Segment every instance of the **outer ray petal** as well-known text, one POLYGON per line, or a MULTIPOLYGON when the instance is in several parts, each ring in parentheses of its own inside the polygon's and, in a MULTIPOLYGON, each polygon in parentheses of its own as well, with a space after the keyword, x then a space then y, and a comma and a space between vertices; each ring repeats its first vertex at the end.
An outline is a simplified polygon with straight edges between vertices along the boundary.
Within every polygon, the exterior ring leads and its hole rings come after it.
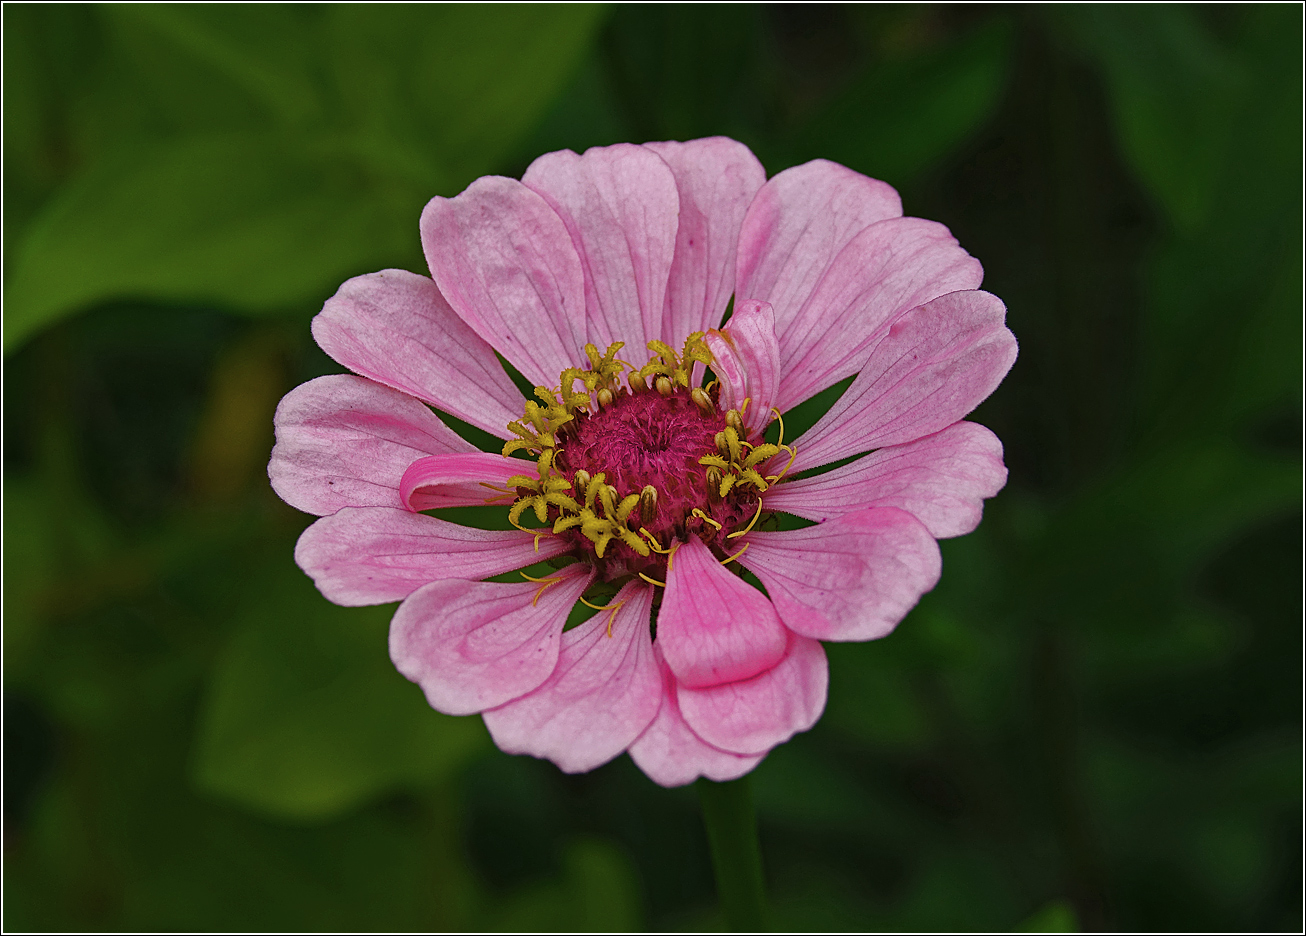
POLYGON ((485 723, 499 748, 510 754, 527 754, 552 760, 565 773, 587 772, 621 754, 648 726, 660 707, 662 684, 648 626, 654 589, 640 580, 623 586, 613 602, 625 602, 614 612, 602 612, 562 635, 558 665, 538 689, 484 713, 485 723))
POLYGON ((765 169, 745 145, 724 137, 712 137, 684 142, 661 142, 644 144, 666 162, 674 174, 679 195, 680 211, 675 250, 667 288, 660 338, 677 349, 690 333, 719 326, 734 287, 736 247, 745 212, 766 180, 765 169))
POLYGON ((980 523, 983 500, 997 494, 1007 481, 1002 444, 990 430, 975 423, 961 422, 911 443, 886 447, 824 474, 774 486, 766 495, 766 507, 821 522, 870 506, 889 506, 904 509, 921 521, 936 539, 971 533, 980 523))
POLYGON ((741 228, 736 269, 735 300, 754 299, 769 301, 775 308, 777 333, 783 334, 836 256, 856 234, 872 223, 901 216, 901 202, 893 187, 826 160, 817 160, 782 171, 767 182, 752 201, 741 228))
POLYGON ((536 158, 523 176, 523 184, 543 196, 565 224, 584 271, 585 306, 589 339, 602 348, 615 341, 624 341, 628 348, 642 350, 649 339, 663 339, 661 327, 667 284, 675 248, 679 202, 675 178, 667 164, 649 149, 629 143, 588 149, 582 157, 567 149, 536 158))
POLYGON ((751 771, 765 755, 737 755, 711 746, 692 731, 681 714, 677 697, 677 681, 655 646, 653 651, 658 656, 663 700, 656 716, 644 733, 628 748, 631 758, 647 776, 663 787, 683 786, 702 776, 718 782, 737 778, 751 771))
POLYGON ((858 377, 824 417, 794 443, 798 453, 790 471, 797 472, 876 448, 905 443, 939 431, 964 417, 996 388, 1015 360, 1017 351, 1014 337, 1004 324, 1005 308, 999 299, 984 291, 965 291, 942 296, 899 317, 872 350, 858 377))
POLYGON ((329 375, 304 383, 283 397, 274 416, 277 439, 267 470, 273 488, 284 501, 301 510, 323 516, 349 506, 400 507, 399 483, 408 464, 427 455, 474 451, 472 446, 447 427, 429 408, 415 398, 365 378, 352 375, 329 375))
POLYGON ((843 248, 780 338, 783 378, 777 405, 784 411, 859 370, 874 342, 900 314, 947 293, 978 288, 984 275, 979 262, 965 252, 944 225, 916 218, 892 218, 866 227, 843 248))
POLYGON ((537 552, 533 535, 520 531, 483 531, 405 510, 380 507, 346 508, 307 527, 295 548, 295 560, 330 601, 345 606, 379 604, 402 599, 428 582, 449 578, 473 580, 507 572, 562 554, 566 546, 555 537, 541 537, 537 552))
POLYGON ((433 708, 451 715, 473 714, 499 705, 530 692, 546 680, 558 662, 560 640, 567 615, 592 578, 592 571, 561 573, 559 582, 541 590, 539 583, 504 584, 446 580, 432 582, 410 596, 395 614, 390 631, 390 655, 400 672, 421 687, 433 708))
POLYGON ((797 633, 820 640, 859 641, 884 637, 940 578, 941 558, 937 543, 921 523, 905 511, 890 507, 871 507, 818 525, 794 531, 748 534, 749 549, 740 560, 760 578, 785 625, 797 633))
POLYGON ((705 340, 715 359, 713 370, 721 381, 720 404, 722 409, 741 409, 746 398, 752 400, 744 416, 745 424, 756 431, 764 428, 772 418, 771 410, 780 384, 780 354, 774 331, 774 313, 769 303, 745 299, 736 308, 728 324, 720 330, 709 332, 705 340))
POLYGON ((388 270, 347 280, 312 321, 313 336, 326 353, 350 370, 423 400, 501 438, 508 438, 507 423, 519 417, 523 400, 488 345, 455 314, 432 280, 401 270, 388 270))
POLYGON ((678 704, 685 721, 699 737, 716 747, 742 754, 760 754, 787 740, 794 734, 809 729, 819 718, 825 704, 828 684, 828 668, 825 653, 818 641, 790 633, 788 652, 776 666, 747 680, 696 690, 681 684, 677 691, 678 704))
MULTIPOLYGON (((580 262, 561 219, 538 194, 516 180, 494 176, 479 178, 455 198, 432 198, 422 213, 420 228, 424 252, 433 276, 451 306, 473 331, 500 353, 535 385, 553 386, 564 368, 584 362, 582 348, 586 341, 584 280, 580 262)), ((510 420, 520 416, 520 404, 510 420)))
POLYGON ((668 568, 665 597, 659 613, 657 639, 662 653, 680 683, 697 689, 748 678, 775 665, 786 652, 785 631, 773 607, 763 594, 723 567, 709 549, 697 537, 693 537, 676 551, 668 568))
POLYGON ((463 454, 436 455, 416 460, 404 471, 398 487, 401 505, 412 511, 464 506, 478 506, 493 502, 511 503, 508 497, 488 485, 503 489, 510 477, 520 474, 530 474, 535 466, 520 459, 505 458, 499 455, 475 451, 463 454))

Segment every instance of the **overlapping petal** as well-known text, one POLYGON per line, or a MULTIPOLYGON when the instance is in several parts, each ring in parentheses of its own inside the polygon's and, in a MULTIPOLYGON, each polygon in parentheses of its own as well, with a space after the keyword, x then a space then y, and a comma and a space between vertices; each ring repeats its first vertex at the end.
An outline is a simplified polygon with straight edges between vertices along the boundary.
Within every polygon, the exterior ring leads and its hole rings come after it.
POLYGON ((939 431, 963 418, 995 389, 1016 359, 1016 341, 1004 324, 1005 307, 994 295, 981 291, 963 291, 942 296, 899 317, 872 350, 859 375, 826 415, 794 443, 798 453, 791 469, 793 473, 885 446, 902 444, 939 431))
POLYGON ((662 701, 656 717, 643 733, 629 748, 631 758, 647 776, 664 787, 684 786, 701 776, 717 782, 735 779, 751 771, 763 758, 764 754, 742 755, 726 752, 709 744, 695 734, 681 714, 677 697, 677 683, 674 675, 662 659, 656 644, 653 652, 658 656, 662 690, 662 701))
POLYGON ((789 632, 789 645, 784 657, 772 668, 749 679, 701 689, 693 689, 681 683, 677 690, 677 700, 684 720, 697 736, 716 748, 740 754, 763 754, 799 732, 807 730, 818 720, 826 702, 828 683, 828 663, 820 642, 789 632))
POLYGON ((484 713, 486 725, 500 750, 550 759, 568 774, 591 770, 621 753, 648 727, 661 705, 662 683, 648 626, 654 589, 639 579, 624 586, 612 602, 619 606, 612 612, 603 612, 563 634, 556 668, 542 684, 528 694, 484 713))
MULTIPOLYGON (((514 179, 491 176, 480 178, 455 198, 432 198, 421 215, 420 230, 426 260, 436 283, 456 314, 535 385, 554 386, 562 370, 584 361, 581 349, 586 342, 584 278, 581 263, 562 220, 539 194, 514 179)), ((520 405, 498 428, 503 438, 507 422, 520 416, 520 405)))
POLYGON ((468 453, 430 456, 413 461, 403 473, 398 488, 401 505, 413 511, 465 506, 478 506, 494 502, 504 502, 507 481, 515 475, 530 472, 533 466, 520 460, 477 451, 468 453))
POLYGON ((552 674, 558 661, 560 640, 568 613, 592 579, 592 570, 582 565, 558 574, 556 583, 543 586, 539 583, 504 584, 446 580, 432 582, 411 595, 397 611, 390 627, 390 656, 400 672, 422 688, 431 706, 450 715, 474 714, 502 704, 536 689, 552 674))
POLYGON ((735 300, 754 299, 771 302, 775 310, 777 334, 783 334, 839 252, 862 230, 873 223, 901 216, 901 202, 893 187, 826 160, 816 160, 780 172, 763 186, 750 205, 741 228, 736 265, 735 300))
POLYGON ((680 683, 696 689, 746 679, 775 665, 786 653, 785 630, 767 597, 724 568, 699 538, 693 536, 677 550, 668 570, 665 595, 659 614, 657 639, 664 657, 680 683))
POLYGON ((780 351, 775 334, 773 310, 769 303, 745 299, 736 308, 728 324, 720 330, 709 332, 705 340, 715 360, 713 370, 720 381, 719 407, 726 410, 743 408, 745 399, 751 400, 744 414, 745 425, 758 430, 764 428, 771 419, 771 410, 781 383, 780 351))
POLYGON ((908 511, 923 523, 934 538, 946 538, 970 533, 981 521, 983 500, 997 494, 1007 481, 1002 444, 990 430, 973 422, 961 422, 911 443, 882 448, 855 461, 825 473, 772 487, 766 497, 767 508, 784 511, 814 521, 825 521, 868 506, 892 506, 908 511))
POLYGON ((564 222, 584 271, 585 325, 590 340, 601 348, 618 340, 642 352, 648 340, 660 338, 667 284, 676 245, 679 198, 675 178, 669 166, 650 149, 628 143, 588 149, 582 156, 566 149, 536 158, 523 176, 522 183, 542 196, 564 222))
POLYGON ((432 280, 403 270, 388 270, 347 280, 312 321, 314 339, 328 355, 350 370, 423 400, 501 438, 508 438, 507 423, 521 414, 522 398, 488 345, 456 315, 432 280))
POLYGON ((940 578, 941 558, 937 543, 922 524, 907 512, 891 507, 872 507, 853 512, 818 525, 794 531, 749 533, 750 548, 740 560, 760 579, 786 628, 818 640, 861 641, 884 637, 940 578))
POLYGON ((962 248, 944 225, 916 218, 893 218, 873 224, 860 232, 841 250, 793 319, 779 336, 782 353, 781 369, 783 374, 777 405, 784 411, 859 370, 875 339, 902 313, 950 292, 977 289, 983 278, 982 266, 962 248))
POLYGON ((475 451, 472 446, 447 427, 428 407, 413 397, 367 379, 352 375, 327 375, 298 386, 280 401, 274 419, 277 440, 267 469, 271 486, 284 501, 299 509, 322 517, 351 506, 400 507, 399 484, 407 466, 422 456, 475 451))
POLYGON ((314 581, 321 592, 334 603, 351 607, 401 600, 428 582, 449 578, 474 580, 508 572, 561 554, 566 546, 555 537, 542 537, 537 546, 535 537, 520 530, 491 531, 469 528, 407 510, 381 507, 346 508, 307 527, 294 549, 296 562, 314 581))
POLYGON ((745 145, 724 137, 714 137, 682 142, 660 142, 644 144, 666 162, 675 176, 680 208, 675 250, 667 287, 660 339, 677 348, 690 333, 719 326, 734 286, 736 251, 739 233, 747 209, 767 178, 763 166, 745 145))

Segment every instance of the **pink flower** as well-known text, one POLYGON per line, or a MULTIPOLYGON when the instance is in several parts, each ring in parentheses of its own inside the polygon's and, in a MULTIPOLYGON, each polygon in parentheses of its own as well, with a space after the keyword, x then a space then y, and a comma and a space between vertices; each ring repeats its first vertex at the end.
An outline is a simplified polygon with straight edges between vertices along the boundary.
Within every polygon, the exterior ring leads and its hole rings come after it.
POLYGON ((826 703, 827 665, 821 641, 867 640, 887 635, 941 574, 936 538, 966 534, 980 522, 982 503, 1006 483, 1000 442, 987 428, 961 420, 998 385, 1017 355, 1001 301, 980 290, 982 267, 937 223, 905 217, 892 187, 821 159, 770 178, 748 148, 725 137, 550 153, 535 160, 521 180, 484 176, 455 198, 433 198, 419 226, 432 279, 393 269, 348 280, 312 322, 319 346, 355 374, 320 377, 288 393, 276 413, 277 442, 268 471, 286 502, 322 517, 301 535, 295 558, 329 600, 348 606, 400 601, 389 636, 392 660, 442 713, 480 713, 502 750, 548 758, 567 772, 587 771, 626 751, 653 780, 667 786, 743 775, 773 747, 814 724, 826 703), (763 441, 767 425, 796 404, 856 373, 851 386, 820 421, 792 443, 763 441), (501 502, 517 531, 470 530, 418 511, 501 502), (479 452, 444 425, 428 404, 507 440, 503 454, 479 452), (547 577, 506 584, 479 581, 546 560, 559 567, 547 577), (775 510, 816 522, 793 532, 766 531, 775 510), (603 611, 564 633, 564 623, 578 599, 603 611), (494 352, 538 387, 525 402, 494 352), (852 456, 861 456, 824 474, 796 475, 852 456), (739 574, 740 566, 755 575, 765 594, 739 574), (702 388, 706 364, 717 380, 702 388), (733 316, 719 327, 733 294, 733 316))

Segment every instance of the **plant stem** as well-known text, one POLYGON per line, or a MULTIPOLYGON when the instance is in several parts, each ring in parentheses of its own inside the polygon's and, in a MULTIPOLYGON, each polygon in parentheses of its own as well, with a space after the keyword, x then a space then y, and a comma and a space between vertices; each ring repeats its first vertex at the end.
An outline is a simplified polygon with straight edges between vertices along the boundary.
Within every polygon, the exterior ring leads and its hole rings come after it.
POLYGON ((700 779, 697 784, 711 851, 720 903, 729 929, 736 932, 755 932, 763 930, 766 913, 761 859, 754 811, 748 777, 721 783, 700 779))

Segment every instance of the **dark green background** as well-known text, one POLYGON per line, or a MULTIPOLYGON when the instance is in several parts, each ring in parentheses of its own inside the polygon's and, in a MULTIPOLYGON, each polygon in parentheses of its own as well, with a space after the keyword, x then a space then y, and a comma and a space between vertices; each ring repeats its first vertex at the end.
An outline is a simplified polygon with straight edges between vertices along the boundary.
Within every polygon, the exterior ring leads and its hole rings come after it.
POLYGON ((830 704, 818 727, 776 751, 752 775, 775 925, 795 929, 1297 929, 1301 928, 1301 7, 541 6, 528 7, 22 6, 4 5, 4 924, 7 929, 705 928, 720 924, 695 792, 656 788, 625 757, 584 777, 495 751, 478 720, 440 717, 388 663, 385 636, 390 610, 331 607, 292 564, 292 545, 308 518, 279 503, 265 482, 273 406, 297 382, 338 369, 312 345, 307 322, 344 278, 392 265, 422 270, 416 220, 426 200, 561 147, 726 134, 750 144, 771 172, 823 155, 899 186, 907 213, 944 221, 984 266, 1022 348, 1012 374, 975 416, 1004 439, 1011 479, 974 535, 944 543, 944 579, 889 639, 832 647, 830 704))

